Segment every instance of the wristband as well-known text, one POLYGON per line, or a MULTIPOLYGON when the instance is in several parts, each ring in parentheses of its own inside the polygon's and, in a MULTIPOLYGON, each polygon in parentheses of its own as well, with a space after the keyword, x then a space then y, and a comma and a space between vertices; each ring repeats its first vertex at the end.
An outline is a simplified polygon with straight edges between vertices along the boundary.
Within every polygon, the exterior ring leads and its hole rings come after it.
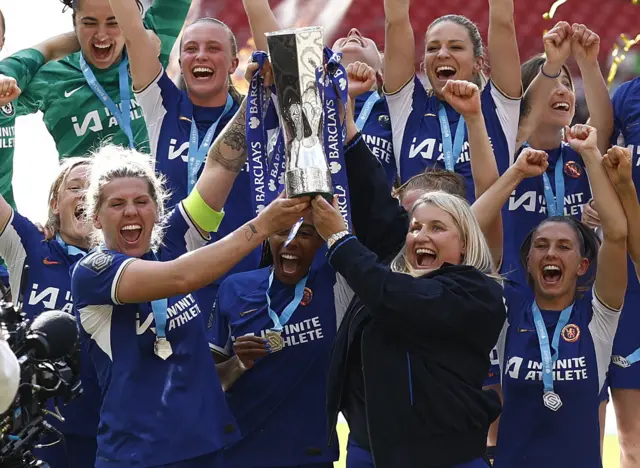
POLYGON ((188 214, 197 225, 206 232, 217 232, 218 229, 224 217, 224 210, 218 212, 210 207, 203 199, 195 187, 184 201, 183 199, 183 206, 188 214))
POLYGON ((337 233, 332 234, 327 240, 327 246, 329 249, 339 240, 349 235, 349 231, 348 230, 344 230, 337 233))
POLYGON ((559 77, 562 73, 562 68, 561 66, 559 73, 558 71, 557 75, 548 75, 544 70, 544 65, 546 64, 543 64, 540 69, 541 74, 546 77, 551 79, 555 79, 559 77))

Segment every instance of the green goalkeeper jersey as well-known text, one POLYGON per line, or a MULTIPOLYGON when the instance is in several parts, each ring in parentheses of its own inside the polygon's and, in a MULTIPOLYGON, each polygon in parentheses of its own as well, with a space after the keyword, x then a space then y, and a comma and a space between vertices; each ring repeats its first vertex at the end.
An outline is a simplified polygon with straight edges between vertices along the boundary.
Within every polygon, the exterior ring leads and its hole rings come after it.
MULTIPOLYGON (((48 63, 40 68, 18 99, 15 107, 17 116, 42 111, 44 123, 55 142, 60 159, 75 156, 85 156, 105 142, 125 146, 129 146, 129 140, 120 128, 116 119, 109 111, 88 85, 80 66, 80 51, 61 60, 48 63)), ((156 33, 161 42, 160 60, 164 68, 167 66, 170 53, 183 25, 190 6, 190 0, 156 0, 144 17, 145 26, 156 33)), ((97 80, 116 105, 121 102, 119 86, 119 62, 106 69, 98 69, 88 64, 97 80)), ((148 136, 141 108, 135 100, 131 91, 132 98, 130 104, 131 128, 133 134, 135 147, 139 150, 149 153, 148 136)), ((11 76, 15 75, 17 69, 24 67, 20 59, 24 51, 0 62, 0 73, 11 76)))
MULTIPOLYGON (((15 209, 15 202, 12 187, 13 164, 15 141, 15 120, 17 112, 15 107, 19 107, 19 103, 10 103, 0 109, 0 193, 7 202, 15 209)), ((41 53, 33 49, 29 49, 21 52, 15 55, 16 59, 6 59, 9 60, 14 60, 12 72, 6 74, 16 79, 18 86, 21 90, 27 88, 32 79, 45 62, 44 58, 41 53)))

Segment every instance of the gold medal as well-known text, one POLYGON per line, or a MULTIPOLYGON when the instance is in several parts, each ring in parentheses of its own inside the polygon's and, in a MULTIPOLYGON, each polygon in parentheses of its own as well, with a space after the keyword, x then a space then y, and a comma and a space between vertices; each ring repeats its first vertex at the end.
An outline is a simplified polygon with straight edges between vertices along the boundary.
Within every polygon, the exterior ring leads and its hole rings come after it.
POLYGON ((268 330, 266 333, 266 337, 269 343, 272 352, 276 352, 282 350, 284 347, 284 341, 281 335, 281 331, 275 330, 268 330))
POLYGON ((158 337, 154 344, 154 351, 157 356, 164 360, 165 360, 172 355, 172 348, 169 342, 166 338, 162 338, 158 337))

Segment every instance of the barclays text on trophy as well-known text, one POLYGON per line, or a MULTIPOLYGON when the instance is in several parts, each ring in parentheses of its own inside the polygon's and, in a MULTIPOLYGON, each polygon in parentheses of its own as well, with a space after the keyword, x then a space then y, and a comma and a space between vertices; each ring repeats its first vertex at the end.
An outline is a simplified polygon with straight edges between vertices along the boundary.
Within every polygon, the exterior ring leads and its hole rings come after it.
MULTIPOLYGON (((284 182, 287 197, 310 196, 321 195, 330 200, 333 192, 330 166, 327 161, 324 134, 326 125, 323 109, 323 98, 318 81, 317 71, 324 66, 324 46, 323 29, 319 27, 288 29, 267 34, 270 59, 273 71, 285 148, 286 167, 284 182)), ((336 132, 339 126, 337 115, 333 117, 336 122, 336 132)))

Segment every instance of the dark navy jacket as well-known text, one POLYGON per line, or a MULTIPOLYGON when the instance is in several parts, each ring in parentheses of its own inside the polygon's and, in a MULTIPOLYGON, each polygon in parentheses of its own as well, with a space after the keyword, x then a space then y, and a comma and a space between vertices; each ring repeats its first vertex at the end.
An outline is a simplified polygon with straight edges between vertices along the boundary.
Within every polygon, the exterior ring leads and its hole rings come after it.
POLYGON ((495 395, 481 390, 490 365, 489 355, 497 340, 506 316, 500 284, 470 266, 445 265, 438 270, 419 278, 393 272, 380 260, 391 259, 402 248, 408 228, 409 216, 390 195, 382 167, 363 142, 349 146, 345 156, 349 181, 353 222, 358 238, 351 236, 339 240, 328 253, 330 263, 346 280, 357 296, 349 308, 336 337, 329 372, 327 396, 329 427, 334 427, 338 412, 346 410, 348 364, 352 353, 360 353, 363 373, 368 441, 377 468, 450 466, 484 456, 488 427, 500 413, 500 403, 495 395), (360 343, 360 349, 351 348, 354 343, 360 343))

